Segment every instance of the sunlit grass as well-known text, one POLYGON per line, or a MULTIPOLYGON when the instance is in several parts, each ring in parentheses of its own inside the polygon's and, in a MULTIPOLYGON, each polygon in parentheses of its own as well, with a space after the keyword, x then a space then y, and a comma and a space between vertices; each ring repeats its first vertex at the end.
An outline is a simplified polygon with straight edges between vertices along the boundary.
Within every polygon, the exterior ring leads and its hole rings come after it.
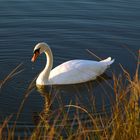
MULTIPOLYGON (((140 139, 140 109, 139 105, 140 97, 140 85, 139 74, 140 56, 138 56, 138 60, 136 72, 135 72, 134 76, 131 76, 128 71, 127 71, 121 66, 123 73, 122 75, 117 76, 114 74, 112 75, 114 83, 113 88, 114 93, 115 101, 111 101, 112 103, 111 116, 105 115, 101 115, 95 116, 93 112, 88 111, 86 107, 76 104, 72 104, 71 102, 67 105, 61 105, 61 101, 59 107, 55 111, 51 111, 50 107, 53 103, 51 100, 49 103, 48 99, 51 93, 47 95, 43 95, 45 99, 44 110, 38 115, 39 119, 33 131, 32 130, 30 136, 26 136, 24 139, 38 140, 47 139, 52 140, 56 140, 60 139, 61 140, 65 139, 72 140, 76 139, 77 140, 93 140, 91 139, 100 140, 136 140, 140 139), (87 115, 87 120, 81 120, 80 112, 81 112, 87 115), (72 119, 69 115, 72 108, 76 110, 75 111, 72 119)), ((35 88, 34 82, 31 82, 29 86, 25 92, 23 101, 22 101, 18 111, 16 119, 12 129, 8 129, 8 123, 12 116, 7 117, 0 126, 0 140, 7 139, 11 140, 15 140, 15 133, 16 123, 23 108, 25 102, 29 95, 35 88), (7 134, 4 134, 6 130, 7 134)), ((0 88, 2 88, 5 83, 10 79, 17 74, 21 72, 21 70, 16 72, 20 65, 14 69, 1 83, 0 88)), ((19 138, 20 140, 20 135, 19 138)))

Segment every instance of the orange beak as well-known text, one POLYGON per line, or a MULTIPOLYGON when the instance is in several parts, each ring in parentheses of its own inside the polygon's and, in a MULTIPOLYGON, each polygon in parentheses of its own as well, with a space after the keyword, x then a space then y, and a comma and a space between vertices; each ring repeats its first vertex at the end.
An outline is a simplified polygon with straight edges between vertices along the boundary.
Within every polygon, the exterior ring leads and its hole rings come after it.
POLYGON ((32 62, 36 62, 35 61, 39 55, 38 51, 37 53, 36 51, 33 55, 32 59, 31 60, 32 62))

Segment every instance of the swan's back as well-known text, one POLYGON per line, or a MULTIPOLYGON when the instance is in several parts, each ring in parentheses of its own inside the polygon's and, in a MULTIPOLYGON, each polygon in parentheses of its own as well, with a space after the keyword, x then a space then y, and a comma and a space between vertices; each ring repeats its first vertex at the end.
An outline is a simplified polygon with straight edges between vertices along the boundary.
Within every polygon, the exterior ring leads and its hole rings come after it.
POLYGON ((99 62, 95 61, 87 60, 71 60, 64 63, 58 66, 51 70, 48 81, 47 80, 47 85, 54 85, 67 84, 71 84, 80 83, 96 79, 96 77, 102 74, 107 68, 110 65, 115 61, 113 59, 112 61, 110 57, 104 60, 99 62))

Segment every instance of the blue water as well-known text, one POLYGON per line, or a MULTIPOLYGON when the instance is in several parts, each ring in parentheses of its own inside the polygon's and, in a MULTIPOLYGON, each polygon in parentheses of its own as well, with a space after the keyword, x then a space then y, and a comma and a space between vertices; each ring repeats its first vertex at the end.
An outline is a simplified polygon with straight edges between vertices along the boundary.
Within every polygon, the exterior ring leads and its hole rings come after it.
MULTIPOLYGON (((94 1, 90 0, 58 0, 60 1, 52 0, 19 0, 0 0, 0 80, 4 79, 6 75, 19 64, 22 63, 23 72, 6 83, 3 87, 0 94, 0 118, 4 118, 12 113, 16 113, 21 102, 24 96, 24 93, 30 82, 42 69, 45 63, 45 57, 41 56, 36 63, 32 64, 30 60, 32 56, 32 51, 35 44, 42 41, 47 42, 52 49, 54 56, 54 67, 65 61, 72 59, 97 59, 89 54, 86 49, 93 51, 97 55, 102 58, 110 56, 116 60, 107 73, 107 75, 111 76, 111 71, 118 73, 122 72, 119 66, 119 62, 121 64, 133 75, 136 65, 136 61, 132 53, 137 54, 140 47, 140 0, 103 0, 105 1, 97 0, 94 1), (130 52, 125 48, 129 48, 130 52)), ((20 122, 27 124, 28 123, 32 123, 31 113, 41 111, 43 106, 43 99, 35 89, 27 100, 23 109, 20 122)), ((101 105, 100 101, 101 97, 104 93, 100 91, 100 86, 96 86, 94 95, 95 95, 97 101, 97 105, 101 105)), ((64 99, 64 103, 69 103, 69 101, 75 98, 73 94, 61 94, 64 99)), ((81 95, 85 98, 85 91, 81 95)), ((108 81, 112 84, 112 80, 108 81)), ((107 100, 107 105, 109 104, 107 100)))

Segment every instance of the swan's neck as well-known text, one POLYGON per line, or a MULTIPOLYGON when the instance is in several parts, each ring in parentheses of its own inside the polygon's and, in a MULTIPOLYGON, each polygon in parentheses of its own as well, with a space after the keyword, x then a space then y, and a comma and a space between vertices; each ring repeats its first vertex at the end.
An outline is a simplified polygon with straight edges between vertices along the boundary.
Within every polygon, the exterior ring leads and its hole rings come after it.
POLYGON ((53 57, 50 47, 45 53, 47 61, 46 64, 45 68, 43 70, 39 75, 36 82, 38 85, 46 85, 50 74, 51 68, 52 70, 53 62, 53 57))

